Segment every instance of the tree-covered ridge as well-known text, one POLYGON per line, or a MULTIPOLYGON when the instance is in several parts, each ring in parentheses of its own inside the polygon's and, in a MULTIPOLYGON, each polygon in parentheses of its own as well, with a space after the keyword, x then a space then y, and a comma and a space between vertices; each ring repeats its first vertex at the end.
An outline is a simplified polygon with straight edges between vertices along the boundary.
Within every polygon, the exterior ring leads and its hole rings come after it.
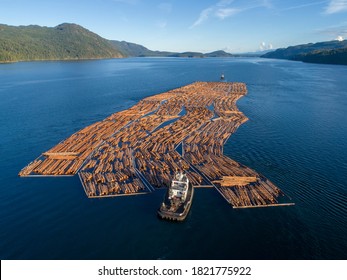
POLYGON ((71 24, 65 23, 54 27, 43 27, 35 25, 17 27, 0 24, 0 61, 6 62, 36 60, 66 60, 83 59, 106 58, 114 58, 123 57, 123 54, 112 45, 109 41, 90 31, 76 24, 71 24))
POLYGON ((120 41, 112 40, 111 43, 119 50, 125 55, 131 57, 190 57, 194 58, 213 57, 230 57, 235 56, 222 50, 209 53, 193 52, 180 52, 158 51, 154 51, 147 48, 141 45, 124 41, 120 41))
POLYGON ((342 49, 324 50, 323 50, 311 52, 307 54, 297 56, 296 59, 305 62, 317 63, 332 64, 338 64, 347 65, 347 48, 340 48, 342 49))
POLYGON ((129 57, 165 57, 174 54, 173 52, 157 51, 153 51, 141 45, 124 41, 111 40, 112 45, 115 47, 125 55, 129 57))
POLYGON ((43 27, 35 25, 25 26, 11 26, 0 23, 0 62, 30 61, 37 60, 67 60, 90 59, 108 58, 131 57, 222 57, 229 57, 234 55, 221 51, 217 51, 209 53, 191 52, 184 52, 152 51, 141 45, 124 41, 107 40, 92 32, 76 24, 63 23, 55 27, 43 27))
POLYGON ((293 46, 286 48, 278 49, 272 52, 270 52, 262 56, 266 58, 273 58, 294 60, 308 62, 316 63, 337 64, 342 64, 347 65, 347 40, 341 41, 333 40, 335 41, 321 42, 313 44, 312 43, 308 44, 293 46))

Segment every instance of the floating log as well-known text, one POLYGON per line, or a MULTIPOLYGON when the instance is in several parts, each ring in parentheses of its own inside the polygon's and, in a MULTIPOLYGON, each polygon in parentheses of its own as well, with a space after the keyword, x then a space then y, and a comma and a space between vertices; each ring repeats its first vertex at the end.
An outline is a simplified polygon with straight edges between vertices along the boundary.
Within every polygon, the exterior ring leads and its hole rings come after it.
POLYGON ((142 193, 147 189, 135 171, 136 167, 150 184, 156 187, 168 186, 175 171, 185 170, 191 182, 195 185, 214 185, 227 201, 235 207, 250 207, 277 204, 277 197, 282 195, 282 191, 269 181, 251 169, 238 163, 223 155, 223 146, 230 137, 247 118, 238 109, 236 105, 237 100, 248 92, 245 83, 209 82, 197 82, 179 88, 145 98, 130 108, 113 114, 105 119, 83 128, 41 155, 40 159, 34 161, 20 171, 19 176, 40 175, 73 175, 79 171, 81 181, 88 197, 108 196, 137 193, 142 193), (182 148, 182 155, 176 152, 182 148))
POLYGON ((249 184, 257 181, 257 177, 253 176, 254 177, 233 176, 222 176, 222 179, 213 181, 213 183, 217 183, 221 185, 223 187, 242 186, 247 185, 249 184))

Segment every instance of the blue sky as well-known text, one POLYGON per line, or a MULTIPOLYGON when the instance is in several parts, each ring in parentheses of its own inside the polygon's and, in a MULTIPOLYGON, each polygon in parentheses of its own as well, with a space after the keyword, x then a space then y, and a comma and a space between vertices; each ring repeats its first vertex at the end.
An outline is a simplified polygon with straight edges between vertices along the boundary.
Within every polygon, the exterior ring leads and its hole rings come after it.
POLYGON ((289 1, 277 0, 151 0, 12 0, 0 0, 0 23, 12 25, 24 25, 35 24, 45 26, 55 26, 64 22, 70 22, 79 24, 107 39, 124 40, 141 44, 153 50, 184 51, 200 51, 205 52, 222 49, 231 52, 239 52, 256 51, 262 49, 285 47, 297 44, 347 38, 347 0, 295 0, 289 1))

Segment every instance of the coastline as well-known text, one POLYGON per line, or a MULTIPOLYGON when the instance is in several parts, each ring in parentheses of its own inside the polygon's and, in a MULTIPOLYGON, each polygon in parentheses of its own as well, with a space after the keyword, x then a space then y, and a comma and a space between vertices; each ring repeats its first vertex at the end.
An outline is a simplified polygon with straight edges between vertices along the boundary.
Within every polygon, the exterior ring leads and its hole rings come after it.
POLYGON ((80 58, 66 58, 58 59, 60 58, 54 59, 39 59, 25 60, 7 61, 0 61, 0 64, 7 64, 23 62, 56 62, 63 61, 61 62, 69 61, 73 62, 80 61, 98 60, 117 59, 129 58, 125 56, 121 57, 98 57, 80 58))

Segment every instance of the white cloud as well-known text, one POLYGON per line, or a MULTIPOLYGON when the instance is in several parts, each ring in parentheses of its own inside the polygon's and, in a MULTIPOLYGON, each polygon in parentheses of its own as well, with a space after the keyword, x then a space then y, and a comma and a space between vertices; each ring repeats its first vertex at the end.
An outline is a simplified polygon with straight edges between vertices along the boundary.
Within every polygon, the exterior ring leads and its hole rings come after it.
POLYGON ((228 47, 223 48, 222 50, 229 53, 233 52, 235 50, 233 48, 228 46, 228 47))
POLYGON ((265 42, 261 42, 259 46, 259 49, 260 51, 269 50, 273 49, 273 45, 270 43, 266 44, 265 42))
POLYGON ((229 5, 233 2, 235 1, 233 0, 223 0, 219 1, 216 5, 218 7, 224 7, 229 5))
POLYGON ((215 13, 216 16, 221 19, 225 19, 226 18, 234 15, 240 12, 241 10, 233 8, 220 8, 222 9, 218 9, 215 13))
POLYGON ((242 1, 243 7, 235 7, 233 2, 241 3, 241 1, 229 0, 221 0, 215 4, 208 7, 202 10, 198 18, 189 28, 193 28, 207 21, 210 17, 214 17, 223 20, 229 17, 233 16, 237 14, 251 9, 260 7, 269 8, 271 7, 269 0, 256 0, 251 2, 251 4, 244 4, 247 3, 242 1))
POLYGON ((302 4, 294 6, 290 6, 282 9, 279 11, 285 11, 297 9, 306 8, 308 7, 324 4, 328 2, 325 0, 324 1, 314 2, 302 4))
POLYGON ((332 14, 340 12, 347 11, 347 0, 330 0, 330 1, 327 7, 326 8, 325 13, 328 14, 332 14))
POLYGON ((216 4, 211 6, 201 11, 199 16, 197 20, 194 22, 190 28, 193 28, 205 22, 210 16, 214 16, 217 17, 222 20, 235 14, 235 12, 233 8, 229 7, 227 7, 235 1, 233 0, 221 0, 216 4))
POLYGON ((260 50, 264 50, 266 46, 266 44, 267 43, 264 42, 260 43, 259 48, 260 50))
POLYGON ((214 9, 210 7, 211 8, 207 8, 202 11, 201 12, 198 19, 195 21, 191 27, 192 28, 193 28, 201 24, 208 19, 210 15, 213 11, 214 9))

